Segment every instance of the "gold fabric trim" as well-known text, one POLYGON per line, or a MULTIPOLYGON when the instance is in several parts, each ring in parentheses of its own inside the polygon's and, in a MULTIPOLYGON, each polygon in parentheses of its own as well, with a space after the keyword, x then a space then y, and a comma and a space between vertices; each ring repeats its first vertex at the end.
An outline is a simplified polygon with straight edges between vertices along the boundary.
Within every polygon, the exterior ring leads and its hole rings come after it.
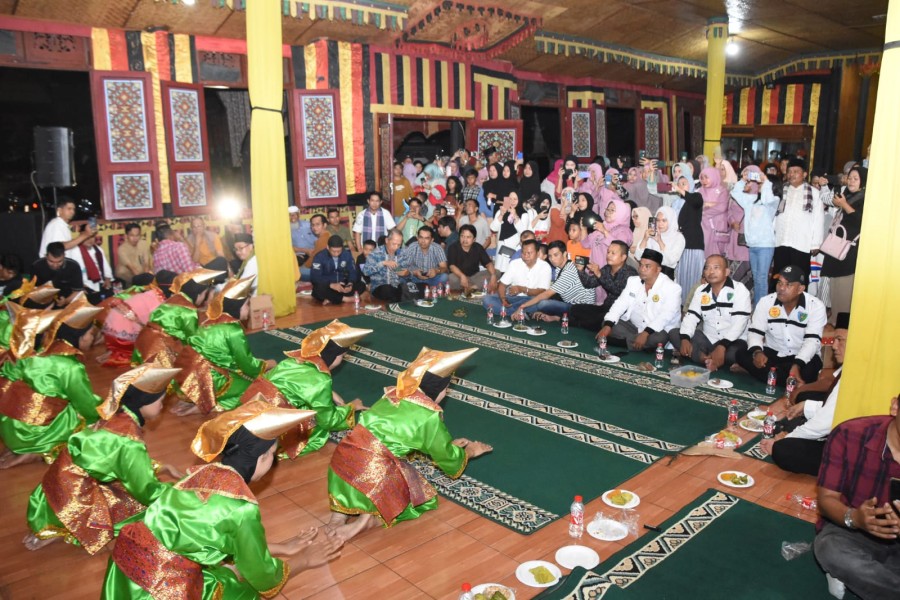
POLYGON ((279 584, 268 590, 259 592, 260 596, 267 599, 272 598, 279 593, 286 583, 290 575, 290 567, 286 561, 282 560, 283 574, 279 584))
POLYGON ((187 476, 174 485, 176 489, 193 492, 205 503, 211 495, 215 494, 234 499, 242 500, 258 505, 258 501, 239 473, 231 467, 218 463, 189 467, 187 476))
MULTIPOLYGON (((299 353, 300 358, 308 358, 319 355, 330 340, 344 348, 349 348, 355 343, 373 331, 372 329, 353 328, 335 319, 329 324, 314 331, 303 339, 299 353)), ((293 354, 298 351, 293 351, 286 355, 296 358, 293 354)))
POLYGON ((443 352, 423 347, 416 359, 408 365, 407 369, 398 375, 396 387, 399 396, 404 397, 412 395, 418 388, 425 373, 430 372, 434 375, 441 377, 449 376, 469 357, 476 352, 478 348, 471 348, 453 352, 443 352))

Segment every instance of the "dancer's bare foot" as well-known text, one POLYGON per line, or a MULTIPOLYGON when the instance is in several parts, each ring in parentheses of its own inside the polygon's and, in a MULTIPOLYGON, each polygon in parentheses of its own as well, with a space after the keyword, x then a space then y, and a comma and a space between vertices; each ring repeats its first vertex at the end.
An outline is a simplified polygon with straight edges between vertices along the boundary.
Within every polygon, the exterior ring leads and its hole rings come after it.
POLYGON ((199 414, 200 410, 195 404, 183 401, 179 401, 171 410, 170 412, 178 416, 185 416, 193 414, 199 414))
POLYGON ((58 536, 42 539, 30 532, 23 540, 23 543, 28 550, 35 551, 62 539, 64 538, 58 536))
POLYGON ((337 528, 334 533, 343 542, 347 542, 359 534, 378 525, 378 521, 370 514, 364 514, 355 520, 337 528))
POLYGON ((345 514, 337 512, 332 512, 328 523, 322 526, 322 530, 327 534, 331 534, 338 528, 346 523, 349 518, 349 516, 345 514))
POLYGON ((305 570, 321 566, 339 557, 344 541, 333 533, 319 536, 315 541, 298 539, 289 545, 293 546, 289 555, 288 562, 293 572, 305 570))
POLYGON ((16 454, 8 450, 0 457, 0 469, 6 469, 30 463, 39 462, 43 459, 40 454, 16 454))

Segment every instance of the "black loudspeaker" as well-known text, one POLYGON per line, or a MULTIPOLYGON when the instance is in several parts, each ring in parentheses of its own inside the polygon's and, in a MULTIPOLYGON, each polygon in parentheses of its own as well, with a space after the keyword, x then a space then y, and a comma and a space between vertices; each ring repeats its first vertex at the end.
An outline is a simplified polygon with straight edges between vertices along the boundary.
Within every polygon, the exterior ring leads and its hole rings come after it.
POLYGON ((35 127, 33 131, 35 160, 36 179, 38 187, 69 187, 75 185, 73 146, 73 135, 70 129, 63 127, 35 127))

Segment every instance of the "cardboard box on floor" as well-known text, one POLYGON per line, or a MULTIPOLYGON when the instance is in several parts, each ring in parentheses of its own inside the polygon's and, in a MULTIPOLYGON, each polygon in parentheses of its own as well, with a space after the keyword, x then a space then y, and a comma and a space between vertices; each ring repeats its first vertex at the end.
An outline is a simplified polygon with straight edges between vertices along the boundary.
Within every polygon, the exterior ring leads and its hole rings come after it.
POLYGON ((263 328, 264 314, 268 312, 268 317, 270 321, 270 327, 274 326, 273 304, 271 295, 265 294, 251 297, 250 304, 249 328, 254 330, 263 328))

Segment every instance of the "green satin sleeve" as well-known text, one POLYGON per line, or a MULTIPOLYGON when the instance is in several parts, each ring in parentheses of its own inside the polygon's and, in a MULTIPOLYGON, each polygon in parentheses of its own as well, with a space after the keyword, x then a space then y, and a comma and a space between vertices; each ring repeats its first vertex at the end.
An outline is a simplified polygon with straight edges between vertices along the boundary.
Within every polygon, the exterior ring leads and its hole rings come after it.
POLYGON ((198 318, 197 311, 192 308, 170 304, 163 303, 153 310, 149 318, 149 321, 157 324, 167 333, 182 342, 186 342, 188 338, 196 333, 198 326, 198 318))
POLYGON ((9 342, 11 334, 13 328, 8 311, 4 307, 0 307, 0 347, 7 349, 9 348, 9 342))
POLYGON ((89 425, 100 419, 96 409, 101 401, 100 397, 94 394, 85 367, 77 357, 69 355, 48 355, 46 356, 33 356, 18 361, 15 368, 6 369, 4 364, 3 375, 12 380, 22 380, 38 393, 67 400, 77 413, 83 417, 89 425))
POLYGON ((129 494, 146 507, 157 499, 167 485, 159 481, 154 472, 152 463, 144 443, 108 431, 87 429, 71 437, 68 446, 73 462, 103 484, 118 480, 125 488, 129 494))
POLYGON ((241 575, 259 593, 269 592, 282 586, 287 578, 286 566, 283 561, 270 554, 258 507, 245 502, 238 518, 233 521, 235 528, 229 538, 229 548, 235 564, 241 575))
POLYGON ((74 430, 83 424, 82 420, 70 404, 46 426, 30 425, 0 414, 0 437, 8 449, 17 454, 46 454, 51 452, 54 448, 68 440, 74 430))
POLYGON ((239 323, 228 323, 230 324, 218 325, 215 327, 227 327, 226 334, 228 345, 234 364, 240 372, 252 379, 257 377, 263 372, 265 364, 263 360, 258 359, 254 357, 250 349, 245 332, 239 323))
POLYGON ((301 363, 294 359, 290 358, 280 362, 275 368, 264 375, 285 397, 295 408, 315 410, 317 427, 330 431, 344 430, 350 425, 353 408, 349 406, 340 407, 334 404, 332 390, 333 381, 331 375, 321 372, 313 364, 306 362, 301 363))
POLYGON ((262 371, 264 362, 254 357, 251 352, 244 333, 239 323, 220 323, 200 327, 195 335, 191 336, 188 342, 195 350, 217 366, 244 374, 251 379, 255 379, 262 371))

